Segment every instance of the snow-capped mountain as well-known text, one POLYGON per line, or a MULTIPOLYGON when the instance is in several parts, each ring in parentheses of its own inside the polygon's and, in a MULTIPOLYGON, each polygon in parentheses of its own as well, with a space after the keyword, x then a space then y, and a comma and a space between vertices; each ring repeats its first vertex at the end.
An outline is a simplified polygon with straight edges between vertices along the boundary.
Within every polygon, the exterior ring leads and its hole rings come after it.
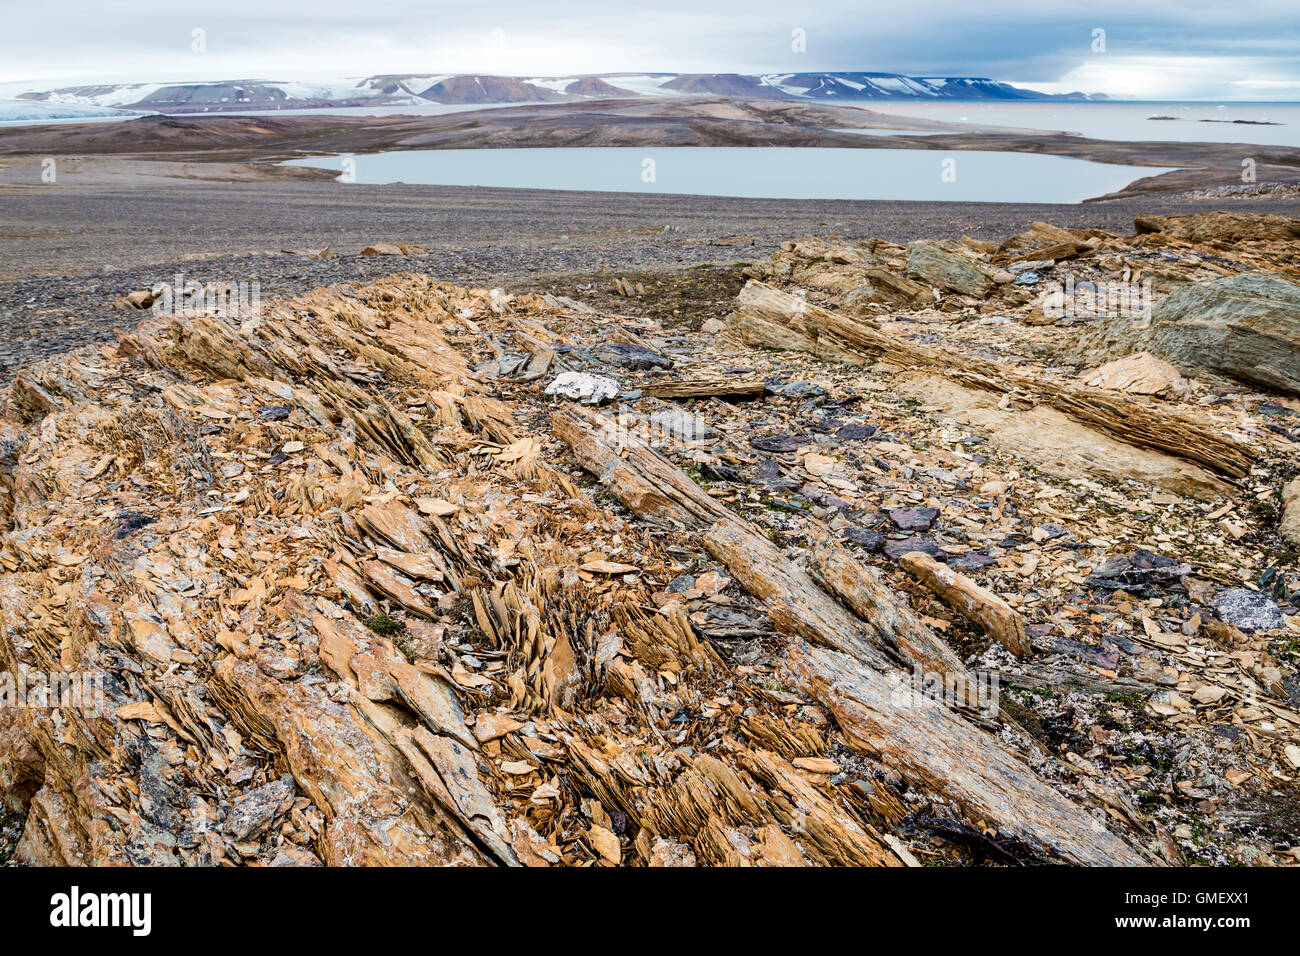
POLYGON ((259 79, 172 83, 131 83, 16 90, 19 99, 54 104, 161 112, 206 112, 372 106, 459 105, 546 102, 650 96, 712 95, 735 97, 835 102, 887 99, 967 99, 1028 100, 1105 98, 1076 93, 1061 95, 1046 94, 981 77, 926 77, 874 72, 813 72, 770 74, 618 74, 528 78, 493 75, 398 74, 316 83, 259 79))
POLYGON ((764 83, 798 98, 819 98, 844 100, 916 98, 921 99, 947 98, 954 99, 1048 99, 1049 95, 981 77, 919 77, 896 74, 864 72, 849 73, 768 74, 759 78, 764 83))

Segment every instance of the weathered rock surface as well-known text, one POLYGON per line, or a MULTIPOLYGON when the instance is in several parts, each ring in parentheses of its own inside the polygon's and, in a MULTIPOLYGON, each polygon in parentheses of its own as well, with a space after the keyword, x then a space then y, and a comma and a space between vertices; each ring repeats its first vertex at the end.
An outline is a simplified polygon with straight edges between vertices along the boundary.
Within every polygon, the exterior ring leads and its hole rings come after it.
MULTIPOLYGON (((23 820, 19 862, 132 864, 865 865, 983 860, 1128 864, 1181 856, 1245 863, 1292 863, 1291 833, 1265 822, 1243 835, 1219 811, 1291 800, 1288 737, 1300 731, 1292 651, 1300 588, 1255 503, 1291 476, 1300 403, 1198 381, 1148 397, 1144 371, 1119 363, 1091 388, 1057 357, 1078 329, 1031 324, 1031 293, 1005 280, 982 297, 952 292, 855 316, 841 299, 876 269, 901 273, 904 249, 877 240, 788 243, 739 295, 724 337, 541 296, 461 289, 414 274, 323 290, 252 316, 154 317, 117 341, 23 370, 0 416, 0 670, 89 675, 102 688, 97 708, 35 701, 0 709, 0 802, 23 820), (601 415, 542 388, 564 371, 608 369, 595 355, 608 342, 665 359, 620 365, 614 407, 601 415)), ((1007 274, 1135 276, 1153 262, 1179 282, 1253 265, 1290 276, 1291 254, 1274 238, 1220 256, 1158 232, 1132 238, 1039 225, 1002 245, 963 240, 961 256, 1004 260, 1007 274)))
POLYGON ((1143 352, 1107 363, 1080 376, 1081 380, 1089 386, 1137 394, 1175 398, 1186 391, 1187 383, 1176 367, 1146 352, 1143 352))
POLYGON ((862 314, 869 312, 865 307, 871 304, 888 305, 918 306, 933 299, 930 289, 926 286, 886 269, 874 267, 864 271, 867 282, 848 291, 840 299, 841 308, 851 313, 862 314))
POLYGON ((1280 610, 1274 600, 1266 593, 1244 589, 1229 589, 1218 593, 1215 602, 1215 610, 1221 619, 1245 631, 1269 630, 1284 627, 1284 620, 1280 610))
POLYGON ((1186 369, 1204 368, 1246 382, 1300 394, 1300 285, 1267 274, 1242 274, 1183 286, 1168 296, 1148 317, 1119 317, 1102 321, 1081 336, 1077 351, 1092 354, 1118 354, 1147 349, 1186 369))
POLYGON ((1293 242, 1300 239, 1300 219, 1268 214, 1250 214, 1215 211, 1204 213, 1168 216, 1138 216, 1133 222, 1138 235, 1156 233, 1192 242, 1209 242, 1238 243, 1255 240, 1282 242, 1293 242))
POLYGON ((996 270, 980 260, 974 252, 960 242, 949 240, 919 240, 908 244, 906 275, 941 289, 976 296, 983 296, 993 287, 996 270))
POLYGON ((1042 405, 1024 411, 1000 407, 995 395, 962 386, 935 376, 912 373, 899 377, 898 391, 923 403, 924 407, 957 423, 979 429, 993 446, 1019 456, 1050 474, 1068 478, 1081 474, 1105 475, 1115 479, 1141 481, 1181 495, 1208 500, 1227 494, 1231 487, 1206 469, 1160 452, 1138 448, 1075 421, 1062 412, 1042 405))

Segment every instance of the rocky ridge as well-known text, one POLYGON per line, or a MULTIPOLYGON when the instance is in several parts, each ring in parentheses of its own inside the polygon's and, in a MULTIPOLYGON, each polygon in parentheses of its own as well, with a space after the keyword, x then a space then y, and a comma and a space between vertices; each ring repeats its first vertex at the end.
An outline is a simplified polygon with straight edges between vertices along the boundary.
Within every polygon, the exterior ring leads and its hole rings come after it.
POLYGON ((1300 431, 1300 402, 1195 367, 1169 372, 1150 354, 1117 368, 1070 360, 1070 345, 1091 317, 1056 317, 1040 283, 1151 280, 1160 296, 1196 281, 1259 271, 1293 282, 1300 260, 1294 239, 1234 235, 1232 242, 1042 226, 1006 242, 797 240, 754 267, 730 317, 698 329, 604 311, 559 296, 462 289, 413 273, 323 289, 247 314, 150 317, 115 343, 44 361, 18 374, 5 410, 0 657, 6 672, 93 674, 103 707, 0 707, 0 799, 24 825, 13 856, 20 863, 230 864, 861 865, 1190 862, 1295 863, 1293 808, 1300 752, 1296 577, 1280 519, 1300 431), (561 375, 611 380, 616 390, 604 409, 544 392, 561 375))

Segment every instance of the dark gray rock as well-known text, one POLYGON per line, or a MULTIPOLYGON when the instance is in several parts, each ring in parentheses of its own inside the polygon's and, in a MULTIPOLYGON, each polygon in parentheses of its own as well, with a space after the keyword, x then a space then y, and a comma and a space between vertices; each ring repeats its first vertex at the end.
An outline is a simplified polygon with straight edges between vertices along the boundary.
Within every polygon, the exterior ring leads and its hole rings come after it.
POLYGON ((1281 610, 1269 594, 1245 589, 1229 589, 1221 592, 1214 599, 1214 610, 1221 620, 1246 631, 1272 630, 1284 627, 1285 623, 1281 610))
POLYGON ((293 777, 287 774, 276 780, 240 795, 233 800, 222 829, 237 840, 244 840, 263 829, 277 816, 287 810, 295 792, 293 777))
POLYGON ((884 549, 886 542, 884 535, 873 529, 854 527, 845 530, 844 539, 853 543, 871 553, 877 553, 884 549))
POLYGON ((771 459, 766 459, 759 464, 756 469, 756 476, 758 483, 772 489, 790 489, 800 487, 803 482, 786 476, 776 461, 771 459))
POLYGON ((166 830, 178 830, 184 821, 177 807, 180 792, 167 778, 166 762, 160 753, 153 751, 142 761, 137 781, 142 816, 166 830))
POLYGON ((121 523, 113 536, 115 540, 120 540, 149 525, 156 521, 156 516, 137 512, 127 511, 119 514, 121 523))
POLYGON ((1053 642, 1053 650, 1063 655, 1084 661, 1095 666, 1114 671, 1118 669, 1120 658, 1119 649, 1106 641, 1099 647, 1059 636, 1053 642))
POLYGON ((1181 583, 1181 579, 1192 572, 1191 566, 1172 558, 1143 549, 1128 556, 1116 556, 1108 558, 1095 568, 1085 583, 1094 588, 1106 590, 1122 590, 1144 597, 1160 597, 1171 588, 1181 583))
POLYGON ((765 380, 765 385, 770 393, 784 397, 804 400, 824 397, 829 394, 828 390, 821 386, 804 381, 783 381, 775 376, 765 380))
POLYGON ((813 443, 809 438, 782 433, 777 435, 754 438, 750 440, 751 446, 760 451, 775 453, 783 453, 794 452, 799 448, 813 443))
POLYGON ((959 571, 977 571, 997 563, 994 558, 981 551, 971 551, 952 557, 948 562, 949 566, 959 571))
POLYGON ((901 555, 915 551, 923 552, 937 561, 946 562, 951 556, 930 538, 923 536, 914 536, 903 539, 889 539, 885 545, 885 552, 892 560, 897 560, 901 555))
POLYGON ((878 430, 877 425, 860 423, 847 423, 837 429, 835 433, 836 438, 845 441, 861 441, 872 437, 878 430))
POLYGON ((591 351, 603 363, 635 371, 647 370, 656 368, 667 369, 672 367, 673 361, 669 358, 648 348, 624 343, 603 343, 591 351))
POLYGON ((939 513, 937 509, 924 507, 908 507, 889 510, 888 515, 891 521, 901 530, 929 530, 937 518, 939 513))

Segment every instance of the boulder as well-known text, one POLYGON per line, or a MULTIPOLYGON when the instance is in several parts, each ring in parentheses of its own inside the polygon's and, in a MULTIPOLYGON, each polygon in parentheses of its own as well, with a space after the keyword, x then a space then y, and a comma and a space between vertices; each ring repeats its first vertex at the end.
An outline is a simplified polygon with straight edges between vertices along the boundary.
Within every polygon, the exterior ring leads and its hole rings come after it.
POLYGON ((933 299, 928 287, 883 268, 874 267, 866 270, 865 277, 868 281, 852 289, 843 295, 839 304, 842 309, 853 314, 860 314, 866 311, 864 307, 872 303, 888 306, 898 306, 915 307, 933 299))
POLYGON ((909 244, 905 275, 942 289, 978 297, 984 296, 994 284, 993 275, 996 270, 980 260, 962 243, 949 240, 918 240, 909 244))
POLYGON ((369 245, 361 251, 360 256, 410 256, 423 255, 426 251, 425 247, 413 244, 399 242, 395 243, 381 242, 369 245))
POLYGON ((395 244, 380 242, 368 246, 361 251, 360 255, 365 256, 399 256, 403 254, 401 249, 395 244))
POLYGON ((1248 632, 1279 629, 1285 627, 1285 621, 1280 609, 1268 594, 1247 589, 1229 589, 1221 592, 1215 597, 1214 610, 1220 619, 1248 632))
POLYGON ((1188 384, 1175 367, 1147 352, 1143 352, 1110 362, 1083 374, 1080 378, 1086 385, 1134 394, 1149 395, 1171 398, 1178 397, 1186 392, 1188 384))
POLYGON ((1246 382, 1300 395, 1300 286, 1272 275, 1249 273, 1189 284, 1173 292, 1148 316, 1121 316, 1104 320, 1079 338, 1077 352, 1094 357, 1148 350, 1185 369, 1200 367, 1246 382))
POLYGON ((1133 222, 1138 235, 1156 233, 1191 242, 1218 242, 1235 243, 1252 240, 1292 242, 1300 238, 1300 219, 1285 216, 1216 211, 1196 214, 1165 216, 1138 216, 1133 222))

